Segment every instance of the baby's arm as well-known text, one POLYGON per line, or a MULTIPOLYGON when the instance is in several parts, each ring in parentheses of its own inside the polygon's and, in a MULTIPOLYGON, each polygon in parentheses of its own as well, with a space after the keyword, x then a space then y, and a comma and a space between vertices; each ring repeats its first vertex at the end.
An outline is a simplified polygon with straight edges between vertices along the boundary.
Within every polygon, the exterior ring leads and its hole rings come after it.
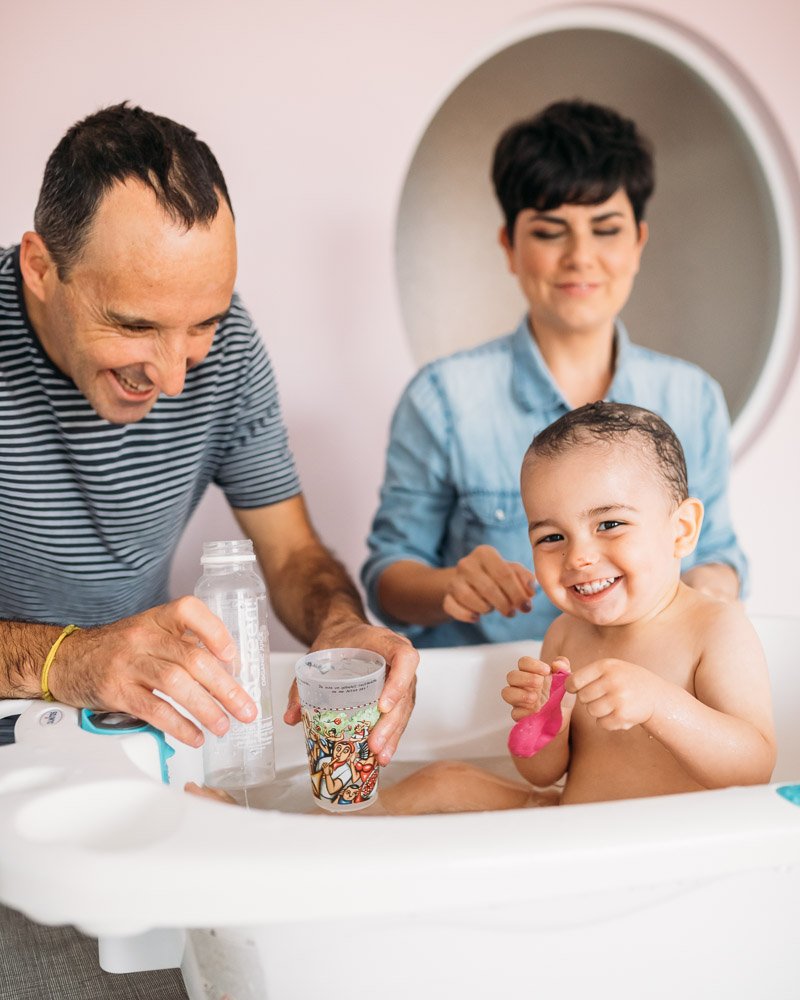
MULTIPOLYGON (((548 678, 551 674, 551 662, 553 667, 569 668, 569 662, 563 657, 553 657, 558 640, 552 633, 558 623, 554 623, 548 631, 542 647, 541 658, 523 657, 519 660, 517 669, 507 675, 508 685, 502 692, 503 699, 512 706, 512 719, 516 722, 540 710, 547 700, 549 692, 548 678)), ((533 785, 545 787, 560 779, 566 771, 569 763, 569 721, 574 700, 573 696, 566 694, 561 704, 562 725, 558 733, 550 742, 531 757, 522 758, 511 755, 518 772, 533 785)))
POLYGON ((690 777, 705 788, 768 782, 775 762, 775 744, 767 668, 758 637, 742 611, 734 605, 715 604, 714 613, 699 615, 692 625, 704 639, 694 679, 695 695, 638 665, 619 660, 598 660, 576 671, 566 683, 602 729, 626 730, 637 724, 669 750, 690 777))

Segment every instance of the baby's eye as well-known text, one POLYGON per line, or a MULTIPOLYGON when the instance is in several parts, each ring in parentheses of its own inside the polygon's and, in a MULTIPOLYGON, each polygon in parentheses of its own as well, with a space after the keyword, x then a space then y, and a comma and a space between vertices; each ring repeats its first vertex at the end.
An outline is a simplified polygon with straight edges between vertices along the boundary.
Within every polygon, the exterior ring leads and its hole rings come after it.
POLYGON ((537 545, 549 543, 556 543, 564 540, 564 535, 557 533, 551 533, 536 540, 534 544, 537 545))
POLYGON ((608 520, 601 522, 598 526, 598 531, 608 531, 613 529, 624 525, 624 522, 619 521, 615 520, 608 520))

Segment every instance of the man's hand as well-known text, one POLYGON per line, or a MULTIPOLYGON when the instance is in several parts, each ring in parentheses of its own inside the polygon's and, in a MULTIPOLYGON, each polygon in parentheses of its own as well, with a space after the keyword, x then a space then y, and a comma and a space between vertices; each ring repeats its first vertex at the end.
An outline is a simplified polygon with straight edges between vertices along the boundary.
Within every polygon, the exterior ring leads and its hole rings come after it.
POLYGON ((609 731, 628 730, 634 726, 647 723, 653 715, 665 683, 663 679, 641 666, 621 660, 609 658, 595 661, 575 671, 566 682, 566 690, 576 693, 578 702, 585 706, 587 712, 601 728, 609 731))
MULTIPOLYGON (((559 656, 554 659, 552 666, 543 661, 532 657, 524 656, 519 659, 517 669, 510 672, 507 676, 508 686, 502 690, 501 697, 512 707, 511 718, 516 722, 541 710, 549 698, 552 673, 558 669, 569 670, 570 666, 568 658, 559 656)), ((574 699, 566 696, 562 704, 562 717, 566 723, 572 714, 569 710, 574 699)))
MULTIPOLYGON (((369 736, 369 745, 380 765, 385 766, 390 762, 413 709, 416 679, 415 675, 420 656, 407 639, 385 628, 372 626, 365 622, 350 618, 345 621, 324 628, 312 645, 311 650, 348 647, 373 650, 383 656, 387 664, 387 677, 378 704, 382 716, 369 736)), ((284 720, 288 725, 295 725, 301 718, 299 699, 295 682, 291 688, 284 720)))
POLYGON ((456 620, 474 624, 481 615, 497 610, 506 617, 513 617, 517 611, 527 612, 531 610, 534 591, 534 574, 521 564, 506 561, 494 547, 487 545, 481 545, 459 560, 453 570, 442 604, 445 613, 456 620))
POLYGON ((225 625, 196 598, 188 596, 114 623, 75 632, 61 645, 49 676, 49 687, 55 699, 69 705, 126 712, 149 723, 183 743, 196 747, 203 745, 203 733, 155 691, 161 691, 191 713, 200 724, 216 735, 223 735, 229 727, 227 712, 243 722, 253 721, 257 713, 255 704, 219 661, 231 661, 237 652, 225 625))

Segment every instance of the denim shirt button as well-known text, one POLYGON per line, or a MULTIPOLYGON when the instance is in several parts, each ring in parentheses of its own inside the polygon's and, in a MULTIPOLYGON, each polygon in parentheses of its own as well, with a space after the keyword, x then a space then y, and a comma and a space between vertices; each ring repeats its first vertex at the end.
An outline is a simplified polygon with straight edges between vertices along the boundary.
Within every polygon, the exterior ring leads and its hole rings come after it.
POLYGON ((499 508, 495 510, 495 519, 498 521, 504 521, 506 516, 504 510, 499 508))

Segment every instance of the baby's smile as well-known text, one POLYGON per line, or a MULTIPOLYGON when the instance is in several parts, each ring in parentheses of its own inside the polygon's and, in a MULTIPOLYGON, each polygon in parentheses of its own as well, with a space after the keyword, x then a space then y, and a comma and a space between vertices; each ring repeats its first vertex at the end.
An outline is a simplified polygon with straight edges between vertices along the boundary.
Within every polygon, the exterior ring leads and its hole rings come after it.
POLYGON ((588 596, 596 594, 606 590, 619 580, 621 576, 603 578, 587 582, 573 585, 572 589, 582 596, 588 596))

